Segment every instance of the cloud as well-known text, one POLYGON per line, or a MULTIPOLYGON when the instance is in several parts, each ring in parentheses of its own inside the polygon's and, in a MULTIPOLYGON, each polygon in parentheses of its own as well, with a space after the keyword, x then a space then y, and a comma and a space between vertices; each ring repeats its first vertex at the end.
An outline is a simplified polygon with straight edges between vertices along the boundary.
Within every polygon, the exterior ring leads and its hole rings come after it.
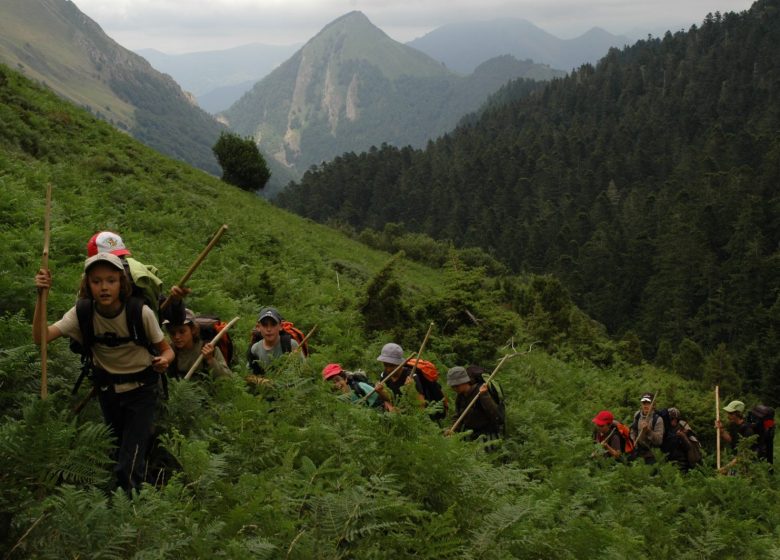
POLYGON ((169 52, 184 52, 228 47, 253 42, 280 44, 304 43, 335 18, 353 10, 363 11, 374 24, 399 41, 408 41, 442 25, 468 20, 482 20, 511 17, 526 19, 540 27, 563 38, 576 36, 596 25, 614 33, 622 33, 635 28, 652 30, 671 28, 675 30, 701 21, 708 12, 749 9, 751 0, 585 0, 241 0, 78 0, 78 7, 101 25, 108 34, 128 48, 154 47, 169 52))

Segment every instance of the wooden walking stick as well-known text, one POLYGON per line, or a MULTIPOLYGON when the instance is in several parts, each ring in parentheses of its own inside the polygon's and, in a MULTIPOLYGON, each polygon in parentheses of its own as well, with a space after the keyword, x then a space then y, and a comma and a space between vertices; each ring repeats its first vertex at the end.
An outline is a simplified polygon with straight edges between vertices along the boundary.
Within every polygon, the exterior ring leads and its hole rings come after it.
POLYGON ((716 423, 718 427, 717 431, 716 446, 716 467, 718 471, 721 469, 721 438, 720 419, 719 392, 719 386, 715 385, 715 401, 716 423))
MULTIPOLYGON (((400 373, 407 362, 415 357, 418 353, 413 353, 401 363, 396 366, 390 374, 386 377, 384 381, 379 381, 385 385, 387 381, 391 381, 400 373)), ((355 401, 354 400, 355 404, 360 404, 364 402, 372 395, 378 391, 375 386, 371 391, 359 399, 355 401)))
MULTIPOLYGON (((222 225, 205 248, 200 254, 182 277, 177 285, 182 289, 195 271, 200 265, 228 228, 228 225, 222 225)), ((171 296, 169 295, 160 306, 160 310, 164 310, 171 302, 171 296)))
MULTIPOLYGON (((41 334, 41 360, 42 364, 41 375, 41 384, 40 393, 41 399, 46 399, 48 395, 47 349, 48 330, 47 313, 47 309, 48 289, 45 288, 38 291, 39 324, 37 327, 41 334)), ((47 271, 49 253, 50 237, 51 195, 52 185, 48 182, 46 191, 44 229, 44 243, 42 255, 41 268, 47 271)))
POLYGON ((414 376, 417 370, 417 366, 422 355, 432 330, 435 323, 431 322, 428 329, 426 334, 417 353, 417 356, 411 371, 410 376, 414 376))
MULTIPOLYGON (((224 328, 215 335, 211 342, 212 345, 216 346, 219 341, 224 335, 239 319, 238 315, 228 323, 227 323, 224 328)), ((203 354, 200 354, 195 361, 187 373, 184 377, 185 380, 189 380, 195 371, 200 365, 204 359, 203 354)))
POLYGON ((318 326, 316 323, 309 332, 301 341, 297 347, 290 354, 294 354, 300 350, 302 351, 303 346, 307 343, 309 339, 314 333, 317 330, 318 326))
MULTIPOLYGON (((446 435, 450 435, 455 432, 463 420, 474 406, 481 395, 479 391, 477 393, 451 427, 447 430, 446 435)), ((519 354, 516 352, 511 354, 506 354, 497 365, 489 377, 485 380, 484 385, 488 386, 506 360, 519 354)))

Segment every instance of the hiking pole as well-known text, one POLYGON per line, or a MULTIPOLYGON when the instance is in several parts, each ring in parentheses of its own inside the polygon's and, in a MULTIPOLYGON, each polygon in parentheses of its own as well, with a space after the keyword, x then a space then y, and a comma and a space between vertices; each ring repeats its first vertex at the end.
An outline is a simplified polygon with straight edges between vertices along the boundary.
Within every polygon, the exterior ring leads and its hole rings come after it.
POLYGON ((317 330, 318 326, 316 323, 309 332, 301 341, 297 347, 290 353, 294 355, 297 351, 302 350, 303 346, 307 343, 308 340, 314 333, 317 330))
MULTIPOLYGON (((211 250, 216 244, 228 228, 228 225, 222 225, 205 248, 199 255, 183 276, 177 285, 181 288, 183 288, 194 272, 200 265, 211 250)), ((160 306, 160 310, 163 310, 170 305, 172 297, 169 295, 160 306)))
MULTIPOLYGON (((239 319, 238 315, 230 321, 224 328, 215 335, 211 342, 211 344, 215 346, 216 351, 216 345, 222 337, 239 319)), ((195 361, 187 373, 184 377, 185 380, 189 380, 195 371, 200 365, 204 359, 203 354, 199 354, 195 361)))
MULTIPOLYGON (((384 384, 388 381, 392 381, 395 377, 401 371, 408 361, 415 357, 418 353, 413 353, 401 363, 386 377, 385 381, 379 381, 384 384)), ((356 401, 354 400, 355 404, 361 404, 367 400, 370 396, 377 392, 376 386, 371 391, 356 401)))
POLYGON ((716 423, 718 427, 717 431, 716 446, 716 467, 719 472, 721 468, 721 435, 720 420, 719 393, 719 387, 717 384, 715 387, 715 401, 716 423))
MULTIPOLYGON (((41 334, 41 384, 40 393, 41 399, 46 399, 48 395, 47 349, 48 330, 47 315, 47 310, 48 288, 43 288, 38 291, 39 323, 37 326, 41 334)), ((50 239, 51 197, 52 184, 47 182, 45 205, 44 228, 44 243, 42 255, 41 268, 48 271, 48 263, 50 239)))
POLYGON ((432 321, 429 326, 428 330, 421 344, 420 348, 417 353, 417 356, 411 371, 410 376, 414 376, 417 370, 417 366, 422 355, 427 342, 432 330, 434 324, 432 321))
MULTIPOLYGON (((463 420, 474 406, 481 395, 478 389, 477 393, 454 423, 452 427, 447 430, 446 435, 450 435, 455 432, 463 420)), ((506 354, 497 365, 491 374, 483 384, 483 385, 488 386, 491 381, 505 361, 510 358, 518 355, 520 353, 516 352, 511 354, 506 354)))

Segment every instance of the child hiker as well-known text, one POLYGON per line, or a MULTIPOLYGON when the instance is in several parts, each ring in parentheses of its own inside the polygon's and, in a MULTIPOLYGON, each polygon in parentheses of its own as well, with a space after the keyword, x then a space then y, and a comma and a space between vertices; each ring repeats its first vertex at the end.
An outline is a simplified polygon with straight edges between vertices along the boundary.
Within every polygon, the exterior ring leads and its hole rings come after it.
MULTIPOLYGON (((164 337, 153 311, 138 298, 131 298, 131 286, 119 257, 105 251, 86 259, 77 305, 67 311, 61 319, 47 328, 47 342, 62 336, 70 337, 83 345, 92 361, 90 377, 96 388, 105 423, 110 427, 117 441, 116 464, 114 469, 118 484, 127 492, 139 488, 144 478, 146 454, 152 435, 158 401, 160 374, 164 373, 174 358, 174 354, 164 337), (80 315, 77 308, 86 309, 88 313, 80 315)), ((49 289, 52 284, 50 270, 40 269, 34 278, 37 289, 49 289)), ((33 339, 36 344, 41 344, 40 315, 41 311, 36 304, 33 322, 33 339)))
POLYGON ((162 322, 169 334, 175 355, 175 358, 168 371, 169 376, 176 378, 183 378, 188 372, 201 354, 204 358, 200 369, 206 374, 210 373, 215 377, 230 377, 232 373, 220 349, 209 342, 204 342, 200 337, 200 329, 195 320, 195 315, 190 309, 186 309, 183 323, 178 325, 168 320, 162 322))

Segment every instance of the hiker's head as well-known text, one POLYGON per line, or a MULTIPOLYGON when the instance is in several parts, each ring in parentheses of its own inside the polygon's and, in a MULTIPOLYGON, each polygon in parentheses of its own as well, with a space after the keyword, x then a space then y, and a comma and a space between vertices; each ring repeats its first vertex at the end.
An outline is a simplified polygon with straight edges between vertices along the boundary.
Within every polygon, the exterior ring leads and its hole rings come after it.
POLYGON ((598 431, 604 433, 611 429, 612 425, 614 421, 614 415, 610 411, 606 410, 601 410, 592 420, 592 421, 598 431))
POLYGON ((471 388, 471 380, 465 368, 458 366, 450 368, 447 373, 447 383, 455 392, 460 394, 468 392, 471 388))
POLYGON ((263 307, 259 314, 256 325, 256 330, 260 333, 267 344, 271 345, 275 345, 278 340, 281 329, 281 324, 282 318, 278 310, 273 307, 263 307))
POLYGON ((389 373, 396 369, 397 366, 401 365, 404 361, 404 357, 402 347, 395 343, 388 343, 384 345, 380 354, 377 358, 377 361, 382 362, 385 372, 389 373))
POLYGON ((334 391, 346 392, 347 388, 346 376, 343 369, 340 364, 334 363, 330 363, 323 368, 322 373, 323 380, 331 383, 334 391))
POLYGON ((79 297, 93 299, 98 306, 106 307, 125 300, 131 295, 132 287, 124 271, 123 265, 119 257, 108 253, 100 253, 85 260, 84 273, 79 292, 79 297))
POLYGON ((92 236, 87 245, 87 256, 91 257, 99 253, 110 253, 117 256, 130 255, 131 253, 126 247, 121 237, 115 233, 108 231, 101 231, 92 236))
POLYGON ((641 396, 640 401, 641 410, 643 415, 647 415, 652 411, 653 407, 654 396, 653 393, 646 392, 641 396))
POLYGON ((671 427, 676 427, 679 423, 681 419, 681 415, 679 409, 674 407, 670 407, 667 409, 671 427))
POLYGON ((185 309, 185 316, 184 321, 180 324, 175 324, 169 320, 163 321, 163 325, 166 329, 171 339, 172 345, 177 350, 190 349, 199 339, 199 328, 194 319, 194 313, 189 309, 185 309))
POLYGON ((735 400, 728 403, 723 409, 728 415, 729 420, 732 422, 736 422, 738 423, 742 421, 744 417, 745 405, 742 401, 735 400))

